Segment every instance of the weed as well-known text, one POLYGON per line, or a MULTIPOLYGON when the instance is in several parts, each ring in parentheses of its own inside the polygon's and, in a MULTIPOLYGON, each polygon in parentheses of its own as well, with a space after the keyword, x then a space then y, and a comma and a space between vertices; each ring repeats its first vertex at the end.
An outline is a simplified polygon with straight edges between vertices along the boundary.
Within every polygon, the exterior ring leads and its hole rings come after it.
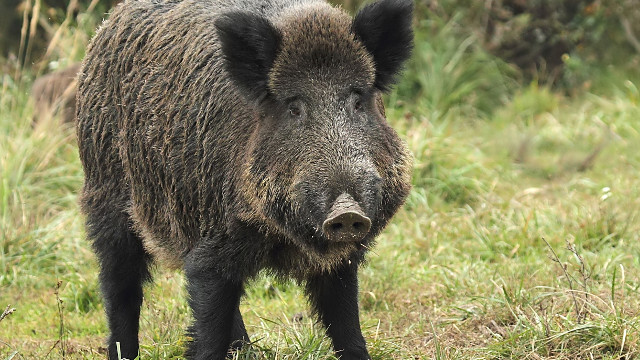
POLYGON ((0 321, 4 320, 5 318, 15 312, 16 309, 11 307, 11 305, 7 305, 7 306, 0 315, 0 321))

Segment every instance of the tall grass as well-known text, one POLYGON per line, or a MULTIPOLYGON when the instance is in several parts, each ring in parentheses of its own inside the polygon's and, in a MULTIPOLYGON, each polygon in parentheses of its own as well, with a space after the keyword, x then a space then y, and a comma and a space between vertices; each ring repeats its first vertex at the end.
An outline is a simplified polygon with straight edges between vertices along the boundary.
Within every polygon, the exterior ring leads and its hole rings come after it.
POLYGON ((516 71, 487 53, 478 45, 480 41, 470 30, 465 28, 460 14, 446 21, 439 18, 432 18, 418 21, 418 29, 416 33, 414 55, 407 67, 408 76, 398 87, 397 94, 398 98, 424 108, 429 119, 434 120, 449 118, 464 118, 471 119, 488 117, 493 111, 509 100, 511 91, 516 87, 513 77, 517 75, 516 71))

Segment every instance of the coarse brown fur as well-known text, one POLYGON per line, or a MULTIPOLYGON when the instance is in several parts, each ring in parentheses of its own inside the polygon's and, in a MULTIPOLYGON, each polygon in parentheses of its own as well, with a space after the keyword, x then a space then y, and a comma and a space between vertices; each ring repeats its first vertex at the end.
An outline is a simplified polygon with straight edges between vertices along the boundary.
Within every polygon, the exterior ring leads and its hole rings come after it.
MULTIPOLYGON (((384 7, 401 7, 401 46, 395 60, 380 52, 376 42, 395 43, 394 38, 386 32, 373 40, 355 32, 352 18, 342 10, 317 0, 273 0, 262 3, 245 0, 128 1, 116 7, 90 44, 79 75, 77 136, 86 179, 80 201, 87 218, 87 231, 101 262, 101 279, 110 315, 122 286, 110 272, 132 266, 115 258, 119 252, 156 260, 170 267, 185 266, 193 291, 190 299, 199 325, 200 294, 197 289, 200 274, 213 273, 232 290, 263 269, 307 283, 310 293, 320 293, 333 284, 324 278, 355 270, 376 237, 405 200, 410 188, 411 157, 407 148, 385 121, 381 92, 387 89, 410 51, 410 1, 391 0, 372 5, 357 25, 365 27, 387 12, 384 7), (333 201, 343 192, 350 193, 372 220, 371 230, 360 242, 330 242, 320 227, 333 201), (233 42, 234 35, 256 47, 255 60, 241 57, 232 62, 233 52, 242 52, 242 46, 233 42)), ((333 327, 334 346, 362 355, 366 353, 361 335, 351 342, 341 346, 338 324, 333 327)), ((110 318, 113 342, 117 332, 137 333, 137 324, 126 323, 126 330, 120 330, 117 311, 110 318)), ((351 312, 353 296, 357 296, 357 279, 346 275, 351 312)), ((148 276, 145 259, 135 271, 144 281, 148 276)), ((322 295, 312 301, 321 313, 326 305, 322 295)), ((245 338, 244 325, 238 325, 232 337, 245 338)), ((328 327, 335 314, 320 316, 328 327)), ((136 290, 135 303, 141 302, 141 290, 136 290)), ((203 349, 192 350, 204 357, 203 349)))
POLYGON ((80 63, 75 63, 65 68, 52 72, 36 79, 32 87, 31 96, 34 101, 34 124, 39 123, 55 116, 59 114, 64 123, 73 123, 76 115, 76 93, 77 85, 76 78, 77 74, 80 69, 80 63))
MULTIPOLYGON (((262 232, 273 235, 275 242, 289 242, 276 234, 283 233, 260 212, 269 200, 266 195, 287 190, 287 184, 280 184, 274 179, 255 179, 248 173, 251 149, 255 144, 258 125, 239 91, 232 87, 226 74, 221 71, 223 64, 216 36, 203 28, 215 14, 203 4, 187 2, 166 2, 153 11, 166 13, 164 21, 151 27, 151 19, 145 4, 117 8, 111 17, 120 19, 119 23, 96 38, 88 52, 97 58, 102 48, 111 49, 134 33, 137 38, 127 47, 101 61, 86 60, 82 75, 84 84, 93 84, 93 77, 108 72, 116 83, 103 88, 93 85, 86 88, 82 99, 100 99, 98 103, 88 104, 110 110, 98 112, 101 120, 86 118, 91 121, 78 126, 78 139, 96 139, 94 144, 85 142, 82 155, 93 158, 84 161, 87 180, 83 197, 96 198, 92 185, 104 183, 100 178, 119 179, 118 188, 103 194, 111 198, 116 194, 132 218, 134 227, 142 236, 146 249, 168 266, 180 267, 184 257, 203 234, 231 219, 219 210, 238 208, 237 203, 246 203, 236 214, 246 222, 258 224, 262 232), (103 133, 112 135, 105 139, 86 136, 87 127, 97 122, 104 126, 103 133), (239 183, 244 190, 242 194, 224 194, 227 188, 239 183), (214 160, 221 153, 229 156, 218 163, 214 160), (105 107, 110 102, 123 103, 117 107, 105 107), (96 153, 97 148, 107 148, 107 153, 96 153), (175 18, 192 20, 180 24, 175 18), (225 195, 232 197, 229 204, 225 204, 225 195), (235 126, 225 126, 232 120, 235 126), (118 13, 123 9, 129 10, 124 14, 118 13)), ((356 81, 362 78, 370 85, 373 81, 373 65, 370 57, 348 32, 350 19, 345 13, 322 2, 314 3, 289 11, 282 20, 284 34, 293 34, 283 44, 270 75, 270 86, 277 95, 287 98, 288 78, 304 83, 310 80, 295 76, 296 69, 309 65, 308 59, 296 57, 301 46, 313 47, 330 54, 354 48, 355 52, 340 53, 321 68, 326 74, 301 73, 321 80, 356 81), (305 27, 319 27, 328 33, 323 44, 306 37, 305 27)), ((356 248, 335 248, 335 255, 315 254, 293 246, 285 258, 296 260, 285 266, 293 271, 324 271, 341 261, 356 248)), ((378 158, 378 168, 385 169, 394 191, 403 194, 409 189, 410 155, 402 144, 394 144, 388 159, 378 158)), ((244 251, 239 247, 226 258, 233 259, 244 251)), ((233 262, 227 265, 233 273, 242 272, 233 262)), ((93 110, 88 108, 79 111, 85 113, 93 110)))

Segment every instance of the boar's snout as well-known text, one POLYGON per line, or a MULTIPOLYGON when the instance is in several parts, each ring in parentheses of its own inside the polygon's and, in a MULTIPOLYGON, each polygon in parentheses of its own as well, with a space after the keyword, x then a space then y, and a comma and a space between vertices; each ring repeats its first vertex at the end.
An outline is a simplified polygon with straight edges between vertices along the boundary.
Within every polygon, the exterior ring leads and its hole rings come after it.
POLYGON ((322 229, 325 235, 330 241, 341 242, 347 242, 351 241, 356 242, 362 240, 367 234, 371 227, 371 221, 364 213, 357 202, 347 193, 342 193, 335 201, 332 206, 326 219, 323 223, 322 229))

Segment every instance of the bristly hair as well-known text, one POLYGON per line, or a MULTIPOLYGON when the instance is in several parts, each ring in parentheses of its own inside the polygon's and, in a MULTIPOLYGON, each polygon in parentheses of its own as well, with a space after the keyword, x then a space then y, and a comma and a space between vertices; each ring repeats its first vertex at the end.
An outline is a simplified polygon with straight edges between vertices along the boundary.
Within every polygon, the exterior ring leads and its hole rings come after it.
POLYGON ((352 22, 352 31, 372 55, 375 63, 376 73, 375 86, 382 91, 388 91, 396 83, 398 75, 402 69, 405 61, 410 57, 413 47, 412 15, 414 6, 412 0, 381 0, 366 6, 359 11, 352 22))
POLYGON ((352 19, 348 14, 340 9, 333 8, 326 4, 322 3, 297 8, 284 15, 279 24, 279 28, 285 36, 282 40, 281 46, 269 76, 269 88, 280 100, 297 94, 293 90, 300 87, 293 84, 304 82, 323 83, 327 84, 337 83, 366 88, 373 85, 375 78, 375 71, 373 57, 367 50, 361 41, 357 41, 351 30, 352 19))
POLYGON ((281 42, 282 36, 278 30, 264 17, 242 12, 231 12, 225 14, 215 21, 215 25, 221 42, 223 55, 225 59, 225 66, 230 75, 248 99, 254 101, 259 101, 268 93, 268 74, 276 56, 281 42))

